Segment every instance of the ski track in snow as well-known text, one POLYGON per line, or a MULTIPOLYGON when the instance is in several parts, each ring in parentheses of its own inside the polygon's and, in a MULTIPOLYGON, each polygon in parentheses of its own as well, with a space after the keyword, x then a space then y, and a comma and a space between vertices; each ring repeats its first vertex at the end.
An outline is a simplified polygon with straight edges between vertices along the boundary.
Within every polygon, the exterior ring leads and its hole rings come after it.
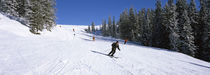
POLYGON ((55 27, 52 32, 45 31, 40 35, 34 35, 30 33, 28 28, 15 21, 8 18, 0 14, 0 68, 0 75, 210 75, 210 63, 197 59, 191 57, 181 53, 155 48, 146 47, 131 43, 124 45, 123 40, 110 38, 110 37, 95 36, 97 41, 92 41, 92 34, 85 33, 84 29, 88 26, 64 25, 55 27), (121 51, 116 50, 115 56, 116 58, 112 58, 106 55, 111 51, 111 44, 117 40, 120 41, 120 45, 121 51), (72 31, 73 27, 77 31, 75 32, 72 31), (73 34, 77 34, 74 36, 73 34))

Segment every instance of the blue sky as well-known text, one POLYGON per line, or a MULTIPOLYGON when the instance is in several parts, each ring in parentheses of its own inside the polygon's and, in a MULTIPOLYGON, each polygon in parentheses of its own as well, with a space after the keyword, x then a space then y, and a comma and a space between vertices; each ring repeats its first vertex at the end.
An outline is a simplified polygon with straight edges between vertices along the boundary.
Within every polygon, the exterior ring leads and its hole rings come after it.
MULTIPOLYGON (((80 25, 88 25, 92 23, 90 22, 95 22, 96 25, 101 24, 102 19, 108 19, 108 16, 115 16, 117 21, 119 18, 120 13, 126 8, 134 7, 135 8, 138 10, 142 9, 143 8, 150 8, 154 9, 155 7, 156 0, 56 0, 57 5, 56 3, 57 12, 56 17, 57 15, 57 21, 56 19, 57 24, 80 25)), ((167 0, 161 0, 163 6, 164 5, 167 0)), ((195 0, 197 4, 198 4, 198 0, 195 0)))

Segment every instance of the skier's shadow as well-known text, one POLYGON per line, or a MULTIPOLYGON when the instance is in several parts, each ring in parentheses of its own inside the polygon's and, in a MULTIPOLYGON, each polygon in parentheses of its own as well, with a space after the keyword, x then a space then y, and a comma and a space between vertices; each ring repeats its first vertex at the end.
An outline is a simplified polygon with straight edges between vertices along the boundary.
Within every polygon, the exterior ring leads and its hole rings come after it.
POLYGON ((118 58, 120 57, 110 56, 107 54, 101 52, 95 51, 91 51, 91 52, 99 54, 106 56, 113 58, 118 58))
POLYGON ((107 56, 109 55, 101 52, 95 51, 91 51, 91 52, 103 55, 107 56))

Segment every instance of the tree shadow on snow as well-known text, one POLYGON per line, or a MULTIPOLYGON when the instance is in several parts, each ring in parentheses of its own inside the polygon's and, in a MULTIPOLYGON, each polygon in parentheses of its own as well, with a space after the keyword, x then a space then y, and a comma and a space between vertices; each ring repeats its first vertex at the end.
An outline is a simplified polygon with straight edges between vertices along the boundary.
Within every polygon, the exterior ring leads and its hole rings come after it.
POLYGON ((210 67, 208 66, 206 66, 194 63, 190 62, 187 62, 194 65, 196 65, 202 67, 204 67, 210 69, 210 67))
POLYGON ((188 63, 194 65, 206 68, 210 69, 210 67, 208 66, 201 65, 196 63, 190 62, 179 60, 180 61, 188 63))

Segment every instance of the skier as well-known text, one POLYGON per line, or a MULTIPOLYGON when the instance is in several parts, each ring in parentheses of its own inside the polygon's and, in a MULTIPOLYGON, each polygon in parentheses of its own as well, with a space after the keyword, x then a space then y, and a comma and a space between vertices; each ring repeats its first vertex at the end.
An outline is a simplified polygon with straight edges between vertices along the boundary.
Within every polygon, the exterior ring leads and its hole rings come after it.
POLYGON ((113 56, 115 53, 117 47, 120 52, 119 44, 117 40, 115 43, 112 43, 112 48, 111 52, 107 55, 109 56, 113 56))
POLYGON ((94 42, 95 40, 95 36, 94 35, 92 39, 93 39, 94 42))
POLYGON ((126 44, 128 40, 129 39, 125 39, 124 42, 124 44, 126 44))
POLYGON ((73 32, 75 32, 75 29, 73 29, 73 32))

